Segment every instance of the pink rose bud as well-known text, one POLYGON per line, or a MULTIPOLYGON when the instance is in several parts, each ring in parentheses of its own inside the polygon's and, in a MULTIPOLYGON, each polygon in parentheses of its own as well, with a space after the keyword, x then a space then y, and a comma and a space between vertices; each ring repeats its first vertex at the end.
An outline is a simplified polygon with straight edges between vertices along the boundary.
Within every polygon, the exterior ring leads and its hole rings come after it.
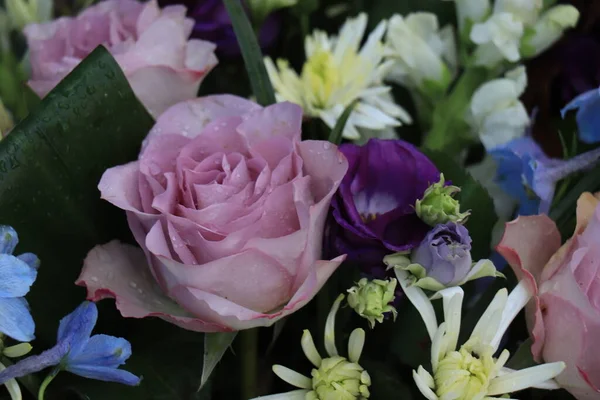
POLYGON ((322 141, 301 141, 302 109, 292 103, 281 103, 263 108, 252 102, 235 96, 221 95, 196 99, 175 105, 160 116, 145 142, 138 161, 109 169, 104 174, 99 185, 103 198, 126 211, 129 225, 141 249, 115 242, 94 248, 89 254, 77 283, 87 287, 90 301, 112 296, 124 317, 157 316, 188 329, 207 332, 239 330, 268 325, 306 305, 345 258, 321 261, 323 231, 331 200, 348 168, 347 160, 335 145, 322 141))
POLYGON ((533 341, 532 352, 537 361, 543 360, 547 362, 564 361, 567 366, 564 372, 556 378, 557 382, 579 400, 596 400, 600 398, 600 209, 596 198, 589 193, 583 193, 580 198, 577 207, 577 226, 572 238, 561 246, 561 237, 553 221, 545 215, 521 217, 507 224, 505 234, 497 249, 510 264, 518 277, 528 281, 534 297, 526 310, 527 321, 533 341))
POLYGON ((188 40, 194 24, 193 20, 186 18, 186 8, 182 6, 171 6, 160 9, 155 0, 145 4, 134 0, 107 0, 91 6, 75 17, 63 17, 48 23, 27 25, 24 30, 29 47, 32 75, 29 85, 41 98, 51 90, 76 66, 99 45, 104 45, 111 53, 123 70, 136 95, 154 117, 176 103, 196 97, 201 82, 205 76, 217 63, 214 44, 200 40, 188 40))

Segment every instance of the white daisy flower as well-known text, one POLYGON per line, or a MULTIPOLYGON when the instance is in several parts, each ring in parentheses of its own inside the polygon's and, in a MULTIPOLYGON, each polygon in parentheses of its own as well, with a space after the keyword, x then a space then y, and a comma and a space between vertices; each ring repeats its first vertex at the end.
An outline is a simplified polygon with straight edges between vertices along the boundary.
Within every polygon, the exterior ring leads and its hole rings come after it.
POLYGON ((431 354, 432 374, 420 366, 412 373, 415 382, 422 394, 429 400, 489 400, 499 398, 503 395, 532 387, 547 389, 559 389, 558 385, 552 380, 566 368, 563 362, 547 363, 517 371, 504 367, 510 355, 509 350, 503 350, 498 357, 494 357, 505 332, 512 321, 532 296, 527 287, 525 281, 521 281, 509 295, 506 289, 499 290, 475 327, 467 342, 458 347, 458 341, 461 319, 461 311, 464 293, 460 287, 453 287, 437 292, 434 298, 443 298, 444 322, 438 326, 434 309, 430 300, 421 289, 413 285, 408 272, 398 269, 394 269, 398 279, 407 296, 420 313, 424 321, 432 341, 431 354))
POLYGON ((370 375, 358 364, 365 341, 365 331, 359 328, 355 329, 350 335, 348 347, 348 358, 340 356, 335 345, 335 316, 345 296, 341 294, 336 300, 333 305, 326 321, 324 341, 326 351, 329 357, 322 358, 316 348, 312 336, 308 330, 304 331, 301 341, 302 348, 307 358, 315 367, 311 373, 312 379, 281 365, 274 365, 273 370, 275 374, 288 383, 301 389, 289 392, 260 397, 255 399, 268 400, 327 400, 331 399, 348 400, 364 400, 370 397, 369 387, 371 383, 370 375))
POLYGON ((342 27, 338 37, 330 37, 324 32, 317 30, 305 38, 305 52, 307 58, 300 75, 290 67, 288 61, 280 59, 275 64, 269 57, 265 58, 266 67, 278 101, 288 101, 301 105, 306 115, 323 120, 332 129, 346 107, 356 100, 357 104, 350 116, 343 132, 343 138, 355 140, 361 137, 360 130, 385 131, 391 127, 411 122, 411 117, 404 109, 395 104, 389 93, 390 87, 381 83, 394 62, 390 61, 383 62, 384 48, 382 41, 386 28, 386 22, 382 20, 369 36, 363 47, 359 49, 367 24, 367 15, 362 13, 355 18, 348 19, 342 27))

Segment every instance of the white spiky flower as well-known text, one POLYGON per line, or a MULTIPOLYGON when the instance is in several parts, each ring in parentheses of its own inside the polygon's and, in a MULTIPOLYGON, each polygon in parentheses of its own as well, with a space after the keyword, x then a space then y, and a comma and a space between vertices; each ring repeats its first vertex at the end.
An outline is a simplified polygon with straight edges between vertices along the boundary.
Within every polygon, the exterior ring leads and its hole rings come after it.
POLYGON ((276 65, 269 57, 265 58, 265 64, 278 101, 288 101, 301 105, 306 115, 323 120, 332 129, 345 108, 357 100, 356 105, 347 122, 343 132, 343 137, 354 140, 361 138, 360 130, 379 131, 384 132, 390 128, 411 122, 411 117, 404 109, 395 104, 389 92, 391 88, 382 83, 394 61, 384 61, 384 46, 382 41, 386 28, 386 21, 380 22, 367 39, 364 45, 360 48, 367 24, 367 15, 362 13, 355 18, 348 19, 342 27, 337 37, 330 37, 324 32, 317 30, 305 38, 305 51, 307 59, 300 74, 291 68, 287 60, 278 59, 276 65))
POLYGON ((550 389, 558 389, 558 385, 552 380, 566 368, 563 362, 547 363, 517 371, 504 367, 510 355, 509 350, 503 350, 498 357, 494 357, 505 332, 512 321, 532 296, 524 281, 520 282, 509 295, 506 289, 499 290, 473 330, 469 339, 458 348, 458 342, 461 320, 461 311, 464 292, 460 287, 453 287, 437 292, 434 298, 443 298, 444 322, 438 326, 434 309, 430 300, 421 289, 412 284, 408 272, 395 268, 395 273, 406 295, 420 313, 431 339, 431 354, 432 374, 420 366, 412 373, 415 382, 422 394, 429 400, 489 400, 499 398, 503 395, 531 387, 550 389))
POLYGON ((355 329, 350 335, 348 347, 348 358, 340 356, 335 345, 335 316, 345 296, 341 294, 334 303, 328 316, 325 327, 324 344, 329 357, 322 358, 316 348, 312 336, 308 330, 304 331, 301 341, 302 348, 308 360, 315 366, 311 373, 312 379, 281 365, 274 365, 273 370, 281 379, 292 385, 301 388, 298 390, 256 398, 263 400, 329 400, 333 399, 346 400, 366 400, 370 397, 369 387, 372 382, 367 371, 358 364, 365 341, 365 331, 359 328, 355 329))

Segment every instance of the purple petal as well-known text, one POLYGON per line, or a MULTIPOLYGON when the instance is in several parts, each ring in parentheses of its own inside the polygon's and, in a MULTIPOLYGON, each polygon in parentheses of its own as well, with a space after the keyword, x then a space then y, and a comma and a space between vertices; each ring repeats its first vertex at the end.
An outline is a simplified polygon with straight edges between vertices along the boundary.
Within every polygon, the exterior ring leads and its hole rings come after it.
POLYGON ((4 383, 9 379, 21 377, 40 371, 50 366, 54 366, 59 364, 67 352, 69 347, 66 344, 62 343, 54 347, 37 355, 26 358, 0 372, 0 384, 4 383))
POLYGON ((593 89, 578 96, 563 108, 561 111, 562 116, 564 117, 569 110, 578 110, 576 116, 577 123, 579 130, 579 136, 582 141, 586 143, 597 143, 600 139, 600 89, 593 89))

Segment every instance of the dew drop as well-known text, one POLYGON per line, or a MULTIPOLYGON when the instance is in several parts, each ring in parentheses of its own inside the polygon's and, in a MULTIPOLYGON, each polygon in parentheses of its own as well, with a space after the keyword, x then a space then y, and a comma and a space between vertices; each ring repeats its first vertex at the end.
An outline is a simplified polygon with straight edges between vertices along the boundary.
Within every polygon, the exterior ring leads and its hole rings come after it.
POLYGON ((98 282, 99 279, 97 278, 99 277, 93 276, 90 278, 93 282, 98 282))
POLYGON ((135 282, 131 281, 130 280, 129 285, 130 287, 135 288, 137 287, 137 284, 135 282))
POLYGON ((323 149, 328 150, 331 148, 331 144, 329 142, 325 142, 324 144, 323 142, 323 149))

